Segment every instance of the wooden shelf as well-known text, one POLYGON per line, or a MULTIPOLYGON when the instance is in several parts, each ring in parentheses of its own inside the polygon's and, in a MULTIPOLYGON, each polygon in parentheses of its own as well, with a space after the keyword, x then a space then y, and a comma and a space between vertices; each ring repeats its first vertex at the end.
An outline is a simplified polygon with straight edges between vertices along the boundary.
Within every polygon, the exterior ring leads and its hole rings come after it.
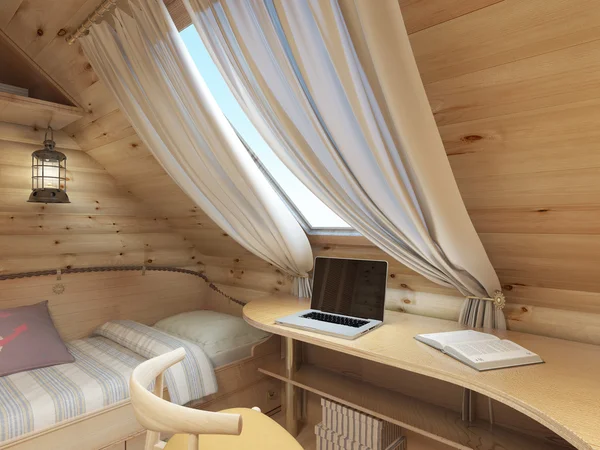
POLYGON ((565 449, 564 447, 523 435, 498 427, 491 427, 488 423, 480 421, 471 423, 462 421, 459 413, 409 397, 401 393, 380 387, 311 365, 303 365, 294 375, 292 379, 286 378, 283 361, 260 368, 260 372, 321 396, 382 419, 459 449, 496 450, 504 449, 531 450, 565 449))
POLYGON ((71 123, 83 117, 84 113, 81 109, 76 107, 58 104, 42 100, 11 94, 0 92, 0 122, 5 122, 13 124, 32 126, 41 129, 45 129, 48 125, 52 126, 54 130, 59 130, 71 123))

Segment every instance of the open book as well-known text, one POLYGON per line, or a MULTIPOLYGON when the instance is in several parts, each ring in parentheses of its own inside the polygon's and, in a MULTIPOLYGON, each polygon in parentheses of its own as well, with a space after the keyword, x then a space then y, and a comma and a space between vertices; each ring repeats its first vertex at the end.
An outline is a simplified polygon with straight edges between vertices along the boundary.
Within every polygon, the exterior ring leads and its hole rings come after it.
POLYGON ((417 340, 431 346, 480 371, 540 363, 544 362, 538 355, 508 340, 502 340, 494 335, 470 330, 415 335, 417 340))

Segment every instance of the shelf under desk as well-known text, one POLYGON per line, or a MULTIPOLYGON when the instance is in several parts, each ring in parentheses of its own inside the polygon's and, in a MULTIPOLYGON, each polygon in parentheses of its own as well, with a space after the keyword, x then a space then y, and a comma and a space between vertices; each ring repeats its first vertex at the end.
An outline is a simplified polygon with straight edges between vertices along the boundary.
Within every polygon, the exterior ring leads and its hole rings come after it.
POLYGON ((491 430, 488 422, 478 421, 469 423, 461 421, 460 413, 421 401, 397 392, 370 384, 324 369, 311 365, 303 365, 290 379, 285 376, 284 362, 259 368, 260 372, 321 396, 416 432, 456 448, 465 449, 491 449, 564 450, 564 447, 510 431, 498 426, 491 430))
MULTIPOLYGON (((309 303, 286 295, 255 300, 244 307, 244 319, 255 327, 299 341, 441 380, 481 393, 528 416, 554 432, 579 449, 600 450, 600 376, 600 347, 516 332, 495 332, 498 336, 512 340, 541 355, 547 364, 506 369, 480 373, 415 340, 415 334, 457 330, 462 328, 454 322, 387 311, 383 327, 352 341, 276 325, 275 319, 307 308, 309 303)), ((461 421, 458 413, 407 397, 399 393, 367 384, 316 367, 304 366, 290 376, 284 374, 294 372, 266 366, 263 371, 290 384, 369 412, 374 415, 385 416, 423 434, 438 433, 438 440, 452 442, 456 448, 484 448, 460 439, 460 433, 467 433, 471 425, 461 421), (367 390, 380 397, 399 394, 413 409, 388 411, 360 392, 367 390), (343 383, 351 383, 354 392, 345 396, 335 389, 343 383), (428 408, 425 417, 437 417, 428 427, 426 419, 419 419, 421 408, 428 408), (439 425, 445 422, 454 426, 439 425), (319 379, 328 380, 326 385, 319 379)), ((523 449, 536 448, 528 445, 500 445, 500 441, 496 441, 499 445, 491 448, 523 449)), ((509 439, 502 430, 495 430, 486 439, 509 439)), ((506 435, 519 436, 515 433, 506 431, 506 435)), ((477 431, 485 429, 476 424, 477 431)))

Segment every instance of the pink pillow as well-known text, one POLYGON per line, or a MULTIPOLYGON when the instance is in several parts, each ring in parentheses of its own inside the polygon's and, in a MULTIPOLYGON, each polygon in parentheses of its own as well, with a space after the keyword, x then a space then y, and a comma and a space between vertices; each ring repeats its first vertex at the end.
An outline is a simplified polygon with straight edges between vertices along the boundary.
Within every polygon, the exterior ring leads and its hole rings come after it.
POLYGON ((74 358, 70 354, 55 328, 48 309, 48 302, 46 301, 37 304, 9 309, 0 309, 0 377, 23 371, 55 365, 74 362, 74 358))

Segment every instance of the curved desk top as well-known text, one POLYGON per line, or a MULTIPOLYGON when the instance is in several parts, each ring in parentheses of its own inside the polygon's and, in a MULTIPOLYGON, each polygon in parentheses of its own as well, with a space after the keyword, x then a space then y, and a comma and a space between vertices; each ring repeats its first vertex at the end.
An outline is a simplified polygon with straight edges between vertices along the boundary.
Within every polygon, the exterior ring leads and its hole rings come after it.
POLYGON ((545 360, 545 364, 511 368, 485 372, 479 372, 414 339, 416 334, 459 330, 464 328, 455 322, 390 311, 386 311, 383 326, 353 341, 346 340, 312 332, 276 325, 275 319, 310 307, 309 300, 279 295, 252 301, 244 307, 243 314, 246 321, 254 327, 273 333, 445 381, 486 395, 523 413, 550 429, 581 450, 600 450, 600 346, 591 345, 534 335, 508 331, 493 332, 499 337, 509 339, 537 353, 545 360))

